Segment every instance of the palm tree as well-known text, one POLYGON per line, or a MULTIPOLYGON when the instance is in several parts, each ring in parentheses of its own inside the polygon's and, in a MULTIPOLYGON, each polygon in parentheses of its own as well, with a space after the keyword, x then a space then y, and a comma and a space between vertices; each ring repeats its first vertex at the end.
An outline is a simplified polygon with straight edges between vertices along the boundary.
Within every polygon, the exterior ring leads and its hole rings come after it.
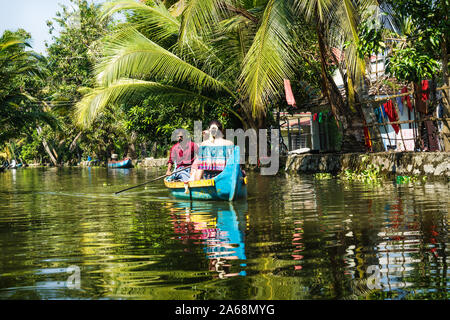
POLYGON ((361 16, 372 7, 377 6, 377 0, 354 1, 350 0, 295 0, 295 8, 297 13, 304 14, 308 20, 315 24, 319 47, 322 70, 321 74, 323 93, 327 97, 336 120, 343 124, 343 131, 344 135, 343 146, 344 151, 365 151, 362 131, 362 127, 355 127, 354 124, 361 125, 364 121, 364 115, 360 104, 356 103, 366 94, 367 88, 364 83, 365 67, 364 60, 359 57, 356 50, 359 40, 357 27, 361 20, 361 16), (330 59, 338 66, 343 78, 348 100, 344 101, 335 83, 331 77, 328 69, 330 59), (342 57, 336 57, 332 51, 332 47, 340 48, 343 52, 342 57), (337 58, 342 58, 340 63, 337 58))
POLYGON ((6 30, 4 34, 0 39, 0 128, 0 144, 7 141, 11 138, 17 137, 18 133, 23 129, 27 129, 29 124, 33 124, 38 120, 43 120, 52 123, 52 118, 41 109, 38 105, 33 102, 34 99, 26 89, 23 82, 23 76, 42 75, 43 71, 41 64, 44 58, 31 51, 25 50, 31 46, 26 38, 21 31, 14 33, 6 30))
POLYGON ((211 102, 222 105, 242 121, 244 125, 256 128, 263 127, 268 104, 277 100, 280 95, 280 85, 292 72, 293 58, 290 54, 288 43, 288 22, 283 11, 287 9, 283 1, 261 1, 257 6, 247 5, 246 1, 224 2, 215 0, 187 1, 178 3, 177 11, 166 7, 160 2, 150 2, 146 5, 132 0, 116 0, 105 4, 103 8, 105 17, 122 10, 133 10, 133 19, 104 41, 104 57, 96 67, 97 82, 98 87, 86 96, 78 105, 78 122, 88 125, 106 105, 123 101, 131 103, 146 95, 181 103, 202 102, 211 102), (231 106, 222 104, 227 99, 232 102, 231 106), (182 5, 181 14, 175 15, 182 5))
POLYGON ((146 4, 132 0, 115 0, 104 4, 103 9, 105 18, 124 10, 130 10, 133 16, 117 32, 105 39, 103 57, 96 67, 97 87, 83 98, 77 106, 78 122, 87 126, 109 104, 126 102, 133 103, 149 96, 180 103, 209 102, 222 105, 242 121, 245 127, 261 128, 265 125, 266 111, 270 105, 278 102, 282 94, 283 78, 291 78, 298 58, 289 29, 302 14, 316 27, 322 70, 321 75, 324 94, 328 99, 335 117, 344 124, 344 129, 350 128, 354 119, 361 120, 362 112, 353 112, 347 105, 330 75, 329 64, 332 42, 352 42, 345 50, 345 69, 347 73, 349 96, 354 97, 364 73, 364 64, 356 56, 358 12, 366 8, 373 1, 329 0, 262 0, 256 1, 234 0, 200 0, 180 1, 168 9, 161 1, 147 1, 146 4), (224 99, 232 104, 224 104, 224 99))

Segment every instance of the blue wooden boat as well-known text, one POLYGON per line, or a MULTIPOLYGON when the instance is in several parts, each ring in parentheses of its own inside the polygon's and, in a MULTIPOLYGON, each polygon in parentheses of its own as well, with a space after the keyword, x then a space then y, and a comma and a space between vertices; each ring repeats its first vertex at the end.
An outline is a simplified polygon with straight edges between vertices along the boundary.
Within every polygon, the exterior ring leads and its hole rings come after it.
POLYGON ((108 163, 108 167, 111 168, 132 168, 132 160, 130 159, 123 159, 125 160, 117 161, 109 161, 108 163))
POLYGON ((245 199, 247 196, 247 177, 244 177, 239 163, 240 157, 239 147, 235 145, 233 152, 224 169, 221 173, 213 178, 196 181, 192 181, 188 182, 188 193, 185 192, 185 186, 184 182, 178 181, 170 181, 167 177, 164 181, 165 185, 173 196, 178 199, 191 200, 219 200, 232 201, 240 199, 245 199))
POLYGON ((170 211, 172 214, 172 220, 175 239, 182 241, 189 239, 200 242, 203 247, 204 256, 214 268, 209 270, 219 273, 219 277, 230 275, 237 275, 246 276, 247 259, 245 251, 245 233, 247 225, 248 205, 247 201, 226 202, 224 201, 176 201, 169 204, 170 211), (226 268, 221 264, 227 260, 233 263, 233 269, 226 268), (186 229, 186 225, 191 226, 186 229))

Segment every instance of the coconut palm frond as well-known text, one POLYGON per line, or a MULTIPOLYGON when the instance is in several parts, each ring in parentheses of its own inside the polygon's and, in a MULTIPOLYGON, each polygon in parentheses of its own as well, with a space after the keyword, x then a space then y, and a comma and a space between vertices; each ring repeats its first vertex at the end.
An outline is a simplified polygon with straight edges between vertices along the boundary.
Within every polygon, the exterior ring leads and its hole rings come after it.
POLYGON ((382 3, 381 0, 377 7, 376 17, 380 22, 382 27, 388 30, 390 30, 397 34, 403 35, 407 34, 412 24, 411 17, 399 16, 394 10, 391 3, 383 1, 382 3))
POLYGON ((81 100, 76 106, 76 120, 79 125, 83 127, 88 127, 103 110, 108 106, 124 103, 131 104, 141 101, 145 98, 152 97, 175 103, 183 103, 197 101, 210 101, 216 104, 221 103, 211 98, 197 93, 193 91, 172 86, 150 81, 127 79, 120 79, 104 88, 98 88, 94 89, 81 100))
POLYGON ((285 27, 289 25, 286 20, 287 17, 284 11, 283 2, 272 0, 267 3, 261 22, 261 23, 250 48, 244 59, 242 71, 240 77, 241 91, 245 98, 249 100, 252 114, 255 117, 265 113, 266 105, 277 98, 283 83, 283 78, 289 78, 292 73, 291 67, 295 63, 290 55, 288 33, 285 27))
POLYGON ((200 37, 213 29, 214 24, 218 23, 220 19, 220 0, 190 0, 185 5, 185 7, 181 16, 182 20, 178 40, 178 47, 181 53, 184 51, 186 46, 189 47, 190 39, 200 37))
POLYGON ((294 10, 298 13, 303 13, 308 21, 313 21, 316 19, 323 23, 323 22, 327 21, 332 9, 336 2, 332 0, 295 0, 294 3, 294 10))
POLYGON ((356 82, 359 83, 362 76, 364 76, 366 67, 363 59, 358 56, 357 47, 359 42, 358 31, 358 24, 362 15, 369 11, 376 9, 377 1, 375 0, 365 0, 357 2, 349 0, 342 0, 341 5, 337 11, 337 21, 340 21, 340 28, 342 31, 344 39, 347 43, 350 43, 345 50, 345 54, 347 62, 347 67, 351 75, 356 82))
POLYGON ((26 44, 26 43, 23 39, 17 38, 9 38, 11 39, 6 39, 4 42, 0 43, 0 52, 6 50, 11 47, 16 46, 25 46, 26 44))
POLYGON ((133 0, 112 0, 114 1, 105 2, 102 6, 102 19, 110 17, 117 12, 130 11, 139 17, 131 24, 137 29, 143 32, 149 33, 155 41, 163 40, 177 35, 181 24, 179 20, 171 14, 162 2, 157 1, 147 4, 133 0))
POLYGON ((206 88, 210 90, 219 91, 226 91, 233 95, 229 89, 218 80, 180 58, 174 54, 148 39, 133 28, 128 28, 121 31, 105 43, 104 52, 104 57, 96 67, 97 80, 100 87, 105 87, 121 78, 150 79, 170 80, 176 83, 187 83, 199 90, 206 88))
POLYGON ((171 50, 173 52, 177 52, 180 57, 185 61, 197 67, 206 73, 211 75, 215 77, 221 74, 224 65, 223 52, 220 52, 219 48, 218 48, 209 41, 204 41, 204 39, 200 37, 191 37, 189 40, 189 44, 182 49, 179 48, 180 43, 177 42, 171 50))
POLYGON ((244 17, 238 15, 236 16, 222 20, 219 25, 220 32, 217 32, 214 41, 214 45, 221 54, 222 61, 225 67, 218 76, 218 78, 229 79, 237 79, 243 66, 243 62, 246 55, 251 46, 257 30, 257 26, 244 17))
POLYGON ((186 6, 186 0, 180 0, 176 2, 168 9, 172 16, 176 17, 181 16, 186 6))

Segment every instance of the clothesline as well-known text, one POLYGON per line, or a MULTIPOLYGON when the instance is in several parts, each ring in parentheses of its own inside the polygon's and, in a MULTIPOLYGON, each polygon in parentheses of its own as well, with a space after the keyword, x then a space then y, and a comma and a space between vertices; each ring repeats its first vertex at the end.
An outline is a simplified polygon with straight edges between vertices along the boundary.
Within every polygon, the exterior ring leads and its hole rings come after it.
MULTIPOLYGON (((384 97, 378 98, 371 100, 365 100, 360 102, 354 103, 354 105, 373 104, 383 101, 387 101, 394 98, 412 95, 414 94, 414 89, 413 91, 409 91, 405 93, 397 94, 384 97)), ((442 91, 440 90, 450 89, 450 86, 442 86, 444 87, 436 88, 436 91, 442 91)))
POLYGON ((392 122, 372 123, 370 123, 366 125, 357 125, 353 126, 354 128, 369 127, 379 126, 395 124, 404 124, 421 122, 430 121, 450 121, 450 119, 449 117, 439 118, 433 117, 429 117, 429 118, 413 120, 396 121, 392 122))
MULTIPOLYGON (((382 141, 386 139, 382 137, 372 137, 369 139, 373 141, 376 140, 380 140, 382 141)), ((404 141, 408 141, 412 140, 414 141, 418 139, 412 138, 402 138, 404 139, 400 139, 398 140, 404 141)))

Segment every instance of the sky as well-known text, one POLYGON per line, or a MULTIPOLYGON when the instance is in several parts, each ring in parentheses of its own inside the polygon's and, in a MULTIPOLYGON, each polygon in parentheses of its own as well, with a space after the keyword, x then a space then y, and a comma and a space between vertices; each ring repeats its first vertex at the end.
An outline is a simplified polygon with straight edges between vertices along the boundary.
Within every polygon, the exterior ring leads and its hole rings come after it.
MULTIPOLYGON (((46 50, 44 42, 47 40, 50 44, 52 35, 49 34, 49 29, 46 24, 46 21, 55 17, 56 12, 61 10, 59 4, 63 4, 69 7, 71 4, 69 0, 0 0, 0 36, 6 30, 16 31, 17 29, 21 28, 32 34, 32 43, 33 50, 44 55, 46 50)), ((94 3, 99 3, 104 1, 99 0, 95 0, 94 3)))

